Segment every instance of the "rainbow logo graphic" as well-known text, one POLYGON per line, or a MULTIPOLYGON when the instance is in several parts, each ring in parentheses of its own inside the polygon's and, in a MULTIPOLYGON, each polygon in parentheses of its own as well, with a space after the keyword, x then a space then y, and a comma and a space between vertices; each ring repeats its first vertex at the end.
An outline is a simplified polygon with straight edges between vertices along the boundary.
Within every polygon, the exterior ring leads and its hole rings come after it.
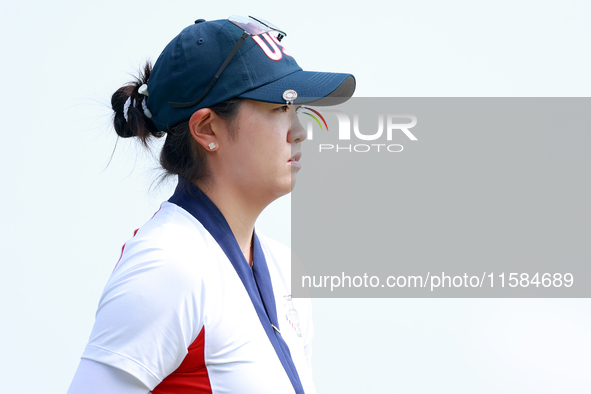
POLYGON ((328 131, 328 127, 326 122, 323 116, 317 111, 311 108, 307 107, 301 107, 301 109, 306 110, 313 112, 315 115, 312 114, 307 112, 303 112, 303 110, 301 113, 305 114, 313 118, 318 124, 320 127, 322 131, 324 129, 323 128, 322 124, 323 123, 326 128, 327 132, 328 131), (322 121, 322 123, 321 124, 320 120, 315 116, 316 114, 322 121))

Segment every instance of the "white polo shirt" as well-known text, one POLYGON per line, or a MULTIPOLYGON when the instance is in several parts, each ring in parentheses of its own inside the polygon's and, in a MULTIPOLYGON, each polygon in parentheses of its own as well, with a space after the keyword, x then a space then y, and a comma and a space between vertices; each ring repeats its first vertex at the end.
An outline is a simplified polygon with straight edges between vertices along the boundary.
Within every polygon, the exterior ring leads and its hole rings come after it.
MULTIPOLYGON (((294 389, 284 368, 264 329, 246 290, 234 267, 216 240, 189 212, 171 202, 165 202, 151 220, 141 227, 124 247, 121 258, 108 281, 101 298, 91 336, 82 357, 121 369, 136 377, 156 394, 194 392, 257 394, 294 393, 294 389)), ((315 393, 310 366, 312 329, 310 300, 296 299, 290 300, 290 249, 257 233, 270 274, 281 335, 287 346, 306 394, 315 393)))

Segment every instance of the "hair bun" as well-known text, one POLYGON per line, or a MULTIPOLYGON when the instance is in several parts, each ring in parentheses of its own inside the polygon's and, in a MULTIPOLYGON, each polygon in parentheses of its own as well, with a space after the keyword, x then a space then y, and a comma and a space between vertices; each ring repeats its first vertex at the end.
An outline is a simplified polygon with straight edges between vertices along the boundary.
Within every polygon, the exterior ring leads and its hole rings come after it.
POLYGON ((114 129, 121 138, 139 137, 144 145, 147 145, 148 137, 153 136, 157 138, 161 137, 164 133, 158 130, 150 119, 152 114, 147 107, 147 84, 152 68, 151 64, 147 62, 143 69, 135 80, 119 88, 111 97, 111 103, 114 114, 114 129), (138 91, 142 87, 142 94, 138 91))

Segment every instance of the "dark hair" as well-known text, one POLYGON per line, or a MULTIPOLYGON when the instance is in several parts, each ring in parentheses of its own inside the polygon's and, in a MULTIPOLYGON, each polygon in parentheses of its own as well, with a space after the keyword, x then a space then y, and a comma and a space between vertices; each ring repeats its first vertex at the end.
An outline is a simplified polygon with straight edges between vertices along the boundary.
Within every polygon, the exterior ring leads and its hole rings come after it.
MULTIPOLYGON (((160 155, 160 163, 169 175, 178 175, 192 182, 209 176, 206 158, 206 151, 192 136, 189 129, 189 119, 171 127, 165 132, 159 131, 152 121, 144 113, 142 101, 145 97, 137 91, 142 85, 147 83, 152 67, 148 61, 135 80, 119 88, 112 96, 111 105, 114 112, 114 127, 118 135, 123 138, 138 137, 144 146, 147 148, 151 137, 160 138, 166 134, 166 139, 160 155), (129 97, 132 103, 129 107, 126 120, 124 114, 124 106, 129 97)), ((210 107, 221 119, 231 123, 237 115, 242 99, 234 98, 210 107)), ((234 128, 229 126, 230 138, 235 138, 234 128)))

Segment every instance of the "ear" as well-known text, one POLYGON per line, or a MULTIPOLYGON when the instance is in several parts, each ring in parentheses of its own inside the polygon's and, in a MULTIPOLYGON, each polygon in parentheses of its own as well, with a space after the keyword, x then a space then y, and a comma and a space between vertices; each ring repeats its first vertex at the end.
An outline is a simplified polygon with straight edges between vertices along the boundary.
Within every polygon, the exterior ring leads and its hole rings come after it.
POLYGON ((215 151, 219 148, 218 137, 216 131, 220 124, 221 120, 215 113, 215 112, 208 108, 202 108, 195 112, 191 117, 189 121, 189 127, 192 137, 207 151, 215 151))

